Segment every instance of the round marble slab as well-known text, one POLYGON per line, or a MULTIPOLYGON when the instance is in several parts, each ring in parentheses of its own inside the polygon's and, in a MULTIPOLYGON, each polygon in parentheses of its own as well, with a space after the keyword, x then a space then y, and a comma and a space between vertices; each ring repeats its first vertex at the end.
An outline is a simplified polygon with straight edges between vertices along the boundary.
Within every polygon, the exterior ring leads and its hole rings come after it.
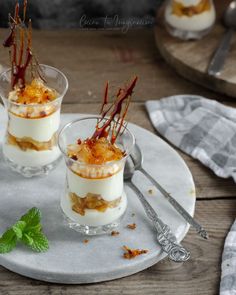
MULTIPOLYGON (((119 229, 120 234, 117 236, 105 235, 93 237, 85 237, 90 241, 86 244, 82 241, 86 238, 64 225, 59 205, 59 201, 64 188, 65 180, 65 165, 62 161, 57 169, 47 177, 27 179, 11 171, 2 160, 1 155, 0 166, 0 234, 31 207, 36 206, 42 211, 42 217, 43 229, 50 242, 50 250, 45 253, 35 253, 24 246, 19 245, 15 250, 8 254, 0 255, 0 265, 10 270, 25 276, 49 282, 75 284, 100 282, 119 278, 133 274, 147 268, 161 260, 166 256, 161 250, 156 240, 155 231, 145 215, 144 211, 136 196, 130 189, 126 188, 129 204, 127 213, 119 229), (123 253, 122 246, 126 245, 131 248, 148 249, 148 253, 131 260, 127 260, 122 257, 123 253), (136 223, 138 227, 134 230, 126 228, 129 223, 136 223)), ((166 188, 186 209, 193 216, 195 206, 195 188, 191 173, 182 159, 168 144, 153 134, 133 124, 129 124, 129 128, 135 135, 145 157, 144 167, 162 183, 166 188)), ((187 233, 189 226, 157 190, 152 194, 148 193, 149 189, 154 187, 138 172, 135 176, 135 182, 143 192, 148 200, 156 210, 162 219, 169 225, 180 241, 187 233)), ((77 114, 63 114, 62 119, 62 125, 82 115, 77 114)), ((4 132, 4 124, 0 122, 0 141, 4 132)), ((0 121, 4 120, 1 108, 0 110, 0 121)))

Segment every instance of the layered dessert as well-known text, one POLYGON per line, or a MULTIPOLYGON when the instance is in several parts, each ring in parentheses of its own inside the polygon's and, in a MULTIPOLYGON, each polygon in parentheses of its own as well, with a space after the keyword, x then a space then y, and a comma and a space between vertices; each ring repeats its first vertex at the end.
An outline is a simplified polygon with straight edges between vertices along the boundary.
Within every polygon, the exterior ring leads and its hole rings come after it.
POLYGON ((4 47, 10 48, 11 68, 0 76, 0 93, 8 113, 8 122, 3 152, 6 159, 9 164, 13 169, 26 174, 27 170, 27 176, 37 175, 51 170, 61 154, 57 144, 58 131, 60 123, 60 108, 62 99, 67 87, 67 80, 61 72, 54 68, 44 65, 40 65, 36 59, 32 49, 32 30, 31 21, 26 23, 26 17, 27 1, 24 0, 22 12, 21 13, 19 3, 16 4, 14 16, 9 16, 10 26, 10 32, 3 43, 4 47), (50 87, 51 82, 54 87, 50 87))
POLYGON ((68 197, 62 199, 62 207, 68 217, 76 222, 92 226, 108 224, 122 216, 127 206, 127 202, 123 187, 124 154, 121 149, 113 145, 105 138, 100 138, 97 140, 89 139, 82 141, 80 140, 74 144, 68 145, 68 156, 72 159, 71 164, 67 170, 68 197))
POLYGON ((191 31, 196 32, 208 30, 214 24, 216 16, 215 13, 215 9, 213 4, 211 0, 171 0, 167 5, 165 11, 165 20, 167 24, 176 29, 184 31, 191 31))
POLYGON ((55 101, 59 95, 55 90, 46 86, 42 80, 38 78, 33 80, 30 84, 26 84, 22 89, 17 86, 14 87, 14 90, 10 91, 8 96, 9 104, 8 114, 9 118, 7 129, 5 146, 3 146, 3 150, 6 157, 15 163, 24 166, 44 166, 56 160, 61 155, 57 143, 57 134, 60 123, 60 105, 55 101))
POLYGON ((137 77, 123 89, 119 89, 115 100, 112 104, 108 106, 108 89, 106 86, 104 99, 100 117, 82 119, 74 122, 70 125, 62 130, 59 139, 59 144, 66 158, 67 168, 67 189, 66 193, 61 200, 61 206, 64 213, 70 220, 83 226, 92 227, 98 227, 111 224, 122 217, 127 207, 127 199, 124 190, 123 177, 125 160, 129 152, 124 144, 120 139, 124 136, 127 139, 129 135, 130 145, 131 147, 133 138, 125 126, 124 119, 126 115, 133 90, 136 83, 137 77), (89 121, 94 122, 95 131, 93 133, 88 128, 88 137, 82 138, 79 136, 75 142, 64 141, 65 147, 62 146, 60 138, 69 138, 69 132, 73 133, 77 130, 78 136, 81 132, 80 129, 86 127, 86 119, 88 123, 87 127, 92 125, 89 121))

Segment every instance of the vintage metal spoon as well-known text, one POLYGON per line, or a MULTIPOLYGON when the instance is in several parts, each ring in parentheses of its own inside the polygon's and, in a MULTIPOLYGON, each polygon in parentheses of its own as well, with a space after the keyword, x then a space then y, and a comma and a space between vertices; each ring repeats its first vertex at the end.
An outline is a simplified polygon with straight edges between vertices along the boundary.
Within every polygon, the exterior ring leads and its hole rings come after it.
POLYGON ((134 164, 135 170, 138 170, 144 174, 152 183, 163 195, 170 203, 180 214, 187 222, 195 228, 197 232, 202 238, 207 239, 208 239, 208 235, 205 229, 195 220, 193 218, 173 197, 149 174, 142 166, 143 160, 142 152, 137 144, 135 144, 135 146, 130 156, 134 164))
POLYGON ((208 70, 208 74, 214 76, 219 75, 221 70, 223 66, 230 47, 230 42, 234 33, 236 29, 236 1, 232 1, 227 8, 224 14, 224 18, 223 19, 224 25, 228 28, 223 37, 218 48, 217 49, 209 65, 208 70))
POLYGON ((180 262, 187 261, 190 257, 190 253, 182 245, 178 244, 176 238, 171 231, 168 225, 164 224, 162 220, 160 219, 155 211, 148 202, 145 198, 142 193, 131 180, 134 173, 135 172, 133 163, 129 158, 126 163, 125 168, 124 178, 126 182, 134 191, 142 204, 147 216, 152 222, 156 229, 157 233, 157 240, 161 247, 163 251, 167 253, 170 259, 176 262, 180 262))

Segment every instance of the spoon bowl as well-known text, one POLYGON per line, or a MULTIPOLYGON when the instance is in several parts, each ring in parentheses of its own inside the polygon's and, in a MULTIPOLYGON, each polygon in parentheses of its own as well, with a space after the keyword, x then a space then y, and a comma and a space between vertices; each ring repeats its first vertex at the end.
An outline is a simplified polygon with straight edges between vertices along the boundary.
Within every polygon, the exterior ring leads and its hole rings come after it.
POLYGON ((223 21, 225 26, 229 28, 232 28, 236 30, 236 1, 232 1, 227 8, 224 14, 224 16, 223 21))
POLYGON ((197 232, 202 238, 207 239, 208 239, 208 235, 206 231, 178 202, 164 189, 156 179, 155 179, 142 167, 143 161, 143 156, 141 150, 137 144, 135 144, 129 158, 127 160, 124 171, 124 176, 125 180, 130 181, 135 170, 137 170, 144 174, 150 181, 162 194, 176 210, 187 222, 195 228, 197 232))

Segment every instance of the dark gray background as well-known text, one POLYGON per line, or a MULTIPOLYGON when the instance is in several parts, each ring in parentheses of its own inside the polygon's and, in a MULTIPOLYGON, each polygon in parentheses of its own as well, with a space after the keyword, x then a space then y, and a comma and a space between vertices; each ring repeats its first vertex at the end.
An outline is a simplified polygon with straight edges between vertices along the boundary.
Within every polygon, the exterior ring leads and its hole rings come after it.
MULTIPOLYGON (((36 28, 66 28, 81 27, 81 18, 84 14, 88 20, 100 18, 101 22, 98 24, 97 20, 94 24, 87 25, 96 27, 103 26, 102 19, 107 16, 112 19, 116 14, 121 19, 127 19, 135 17, 142 19, 154 17, 157 8, 164 0, 28 0, 28 15, 33 21, 33 26, 36 28)), ((9 12, 13 13, 16 0, 0 0, 0 27, 6 27, 8 22, 7 17, 9 12)), ((23 3, 23 0, 19 1, 23 3)))

